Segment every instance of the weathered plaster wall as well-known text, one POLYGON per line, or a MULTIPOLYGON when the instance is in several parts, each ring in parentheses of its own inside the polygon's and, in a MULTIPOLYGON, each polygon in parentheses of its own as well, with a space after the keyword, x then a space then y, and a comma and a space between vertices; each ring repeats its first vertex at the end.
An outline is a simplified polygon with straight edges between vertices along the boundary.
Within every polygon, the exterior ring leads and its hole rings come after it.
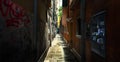
POLYGON ((9 0, 0 0, 0 62, 8 62, 6 61, 10 62, 9 61, 13 62, 22 61, 28 61, 26 60, 31 58, 31 60, 31 61, 35 58, 31 57, 33 58, 30 57, 33 55, 31 54, 33 49, 31 48, 33 47, 32 40, 33 40, 32 37, 32 20, 33 16, 32 16, 25 11, 24 8, 13 2, 9 0))

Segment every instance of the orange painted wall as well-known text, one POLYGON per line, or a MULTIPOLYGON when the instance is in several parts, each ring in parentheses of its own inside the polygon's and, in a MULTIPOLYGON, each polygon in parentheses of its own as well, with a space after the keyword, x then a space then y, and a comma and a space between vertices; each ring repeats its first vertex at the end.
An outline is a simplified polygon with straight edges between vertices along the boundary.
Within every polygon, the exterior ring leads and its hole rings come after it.
MULTIPOLYGON (((86 39, 86 61, 89 62, 120 62, 120 53, 119 44, 120 44, 119 40, 120 30, 120 25, 119 27, 120 23, 119 18, 120 14, 119 16, 120 12, 119 13, 120 9, 119 8, 120 4, 120 0, 86 0, 86 24, 89 24, 91 19, 91 16, 97 13, 98 12, 105 10, 106 12, 106 19, 105 17, 106 21, 105 19, 106 25, 106 58, 104 59, 95 54, 91 52, 91 43, 90 39, 86 39)), ((72 21, 71 23, 63 21, 65 22, 64 24, 69 28, 68 30, 70 33, 70 30, 72 30, 72 34, 71 32, 72 36, 71 38, 72 40, 72 44, 71 44, 74 49, 79 53, 80 49, 80 39, 76 37, 76 23, 77 17, 80 11, 78 10, 79 4, 78 5, 76 4, 72 10, 68 9, 70 10, 69 16, 72 17, 72 21), (66 23, 68 24, 65 24, 66 23)), ((66 37, 68 36, 65 34, 66 37)), ((68 39, 68 38, 65 38, 67 39, 68 39)), ((67 13, 66 14, 67 16, 67 13)))
MULTIPOLYGON (((70 44, 71 47, 74 48, 79 53, 80 52, 80 38, 76 37, 76 28, 77 28, 77 24, 76 23, 77 23, 77 19, 79 16, 80 13, 79 12, 80 9, 79 9, 79 4, 78 3, 74 6, 73 10, 70 10, 70 6, 66 8, 63 8, 63 16, 62 16, 62 23, 65 29, 67 29, 67 33, 66 32, 64 32, 64 36, 67 41, 68 44, 70 44), (66 20, 67 17, 72 17, 72 20, 71 20, 72 22, 68 22, 66 20)), ((64 31, 65 31, 65 30, 64 31)))
POLYGON ((79 17, 78 13, 79 15, 78 9, 74 9, 73 12, 72 16, 73 14, 72 26, 72 44, 73 42, 72 46, 79 54, 80 50, 80 38, 76 37, 76 34, 77 30, 76 32, 77 28, 77 18, 79 17))
POLYGON ((64 27, 63 35, 64 37, 67 41, 66 43, 69 43, 70 39, 69 33, 68 30, 67 23, 66 19, 68 15, 68 8, 67 7, 63 7, 63 11, 62 9, 63 13, 62 18, 62 24, 64 27))

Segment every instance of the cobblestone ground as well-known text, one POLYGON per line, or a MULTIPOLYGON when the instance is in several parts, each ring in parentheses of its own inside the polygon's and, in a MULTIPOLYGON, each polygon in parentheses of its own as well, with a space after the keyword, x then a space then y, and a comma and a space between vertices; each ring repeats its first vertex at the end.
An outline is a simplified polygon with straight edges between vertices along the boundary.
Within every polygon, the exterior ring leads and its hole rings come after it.
POLYGON ((59 34, 58 33, 52 42, 52 45, 49 49, 47 53, 47 55, 44 61, 45 62, 77 62, 77 61, 74 56, 70 51, 70 50, 67 46, 65 42, 59 34))

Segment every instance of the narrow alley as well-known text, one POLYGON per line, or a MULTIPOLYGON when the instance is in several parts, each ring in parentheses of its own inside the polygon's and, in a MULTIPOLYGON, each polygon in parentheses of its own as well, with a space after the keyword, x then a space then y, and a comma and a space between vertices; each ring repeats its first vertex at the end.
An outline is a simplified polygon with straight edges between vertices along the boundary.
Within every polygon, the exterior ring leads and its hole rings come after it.
POLYGON ((70 52, 70 49, 67 45, 65 41, 62 36, 61 36, 58 34, 57 34, 52 42, 52 44, 47 53, 47 55, 44 61, 45 62, 78 62, 78 60, 72 52, 71 50, 70 52))
POLYGON ((0 62, 120 62, 120 32, 120 0, 0 0, 0 62))

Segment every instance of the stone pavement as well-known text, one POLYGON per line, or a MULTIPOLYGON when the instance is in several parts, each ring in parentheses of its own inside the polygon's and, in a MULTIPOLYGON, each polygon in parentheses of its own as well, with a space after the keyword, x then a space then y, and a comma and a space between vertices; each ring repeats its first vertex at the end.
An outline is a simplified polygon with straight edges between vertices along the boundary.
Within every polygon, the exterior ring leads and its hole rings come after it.
POLYGON ((75 57, 67 46, 65 42, 62 37, 61 37, 58 33, 52 42, 52 44, 47 53, 47 55, 44 61, 45 62, 78 62, 75 57))

